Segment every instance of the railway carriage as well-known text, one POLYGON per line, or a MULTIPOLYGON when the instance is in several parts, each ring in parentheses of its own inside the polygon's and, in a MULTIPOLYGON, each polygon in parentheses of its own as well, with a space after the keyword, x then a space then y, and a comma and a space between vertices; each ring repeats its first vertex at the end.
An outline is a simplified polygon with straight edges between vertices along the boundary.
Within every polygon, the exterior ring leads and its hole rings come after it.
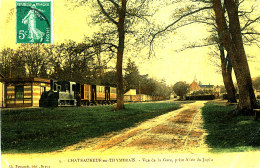
POLYGON ((86 84, 84 84, 80 86, 80 100, 78 100, 78 104, 77 104, 78 106, 85 105, 89 105, 93 102, 94 96, 93 92, 92 91, 92 85, 86 84))
POLYGON ((115 87, 106 87, 106 101, 108 104, 112 104, 116 102, 117 96, 117 91, 115 87))
POLYGON ((115 103, 117 99, 117 88, 115 87, 110 87, 110 97, 109 95, 110 99, 110 102, 115 103))
POLYGON ((107 97, 106 96, 106 88, 105 86, 97 85, 93 85, 93 89, 92 90, 94 94, 94 102, 98 104, 105 104, 106 102, 107 97))

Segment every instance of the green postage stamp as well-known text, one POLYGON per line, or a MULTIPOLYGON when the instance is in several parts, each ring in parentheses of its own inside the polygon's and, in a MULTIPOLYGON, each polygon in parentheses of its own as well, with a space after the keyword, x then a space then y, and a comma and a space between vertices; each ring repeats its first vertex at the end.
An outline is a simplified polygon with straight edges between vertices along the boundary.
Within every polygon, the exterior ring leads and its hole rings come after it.
POLYGON ((52 0, 16 0, 16 42, 19 43, 52 43, 53 39, 52 18, 52 0))

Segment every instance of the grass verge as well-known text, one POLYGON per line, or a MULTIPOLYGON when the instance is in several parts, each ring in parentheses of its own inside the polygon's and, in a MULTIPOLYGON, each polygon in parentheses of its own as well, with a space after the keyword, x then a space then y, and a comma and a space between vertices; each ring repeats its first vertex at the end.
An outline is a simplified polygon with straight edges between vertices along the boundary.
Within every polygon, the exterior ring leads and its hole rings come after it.
POLYGON ((239 152, 256 150, 260 150, 260 121, 254 121, 252 117, 248 116, 235 116, 230 115, 230 112, 235 109, 235 106, 229 106, 217 105, 213 103, 208 103, 202 108, 202 112, 204 121, 204 127, 208 134, 206 138, 206 143, 212 148, 211 152, 239 152))
POLYGON ((138 103, 134 104, 125 104, 126 109, 117 111, 113 111, 113 106, 83 107, 52 108, 22 109, 13 109, 9 110, 5 109, 1 111, 2 123, 1 125, 2 129, 2 139, 1 143, 2 147, 2 153, 35 153, 48 152, 58 150, 86 139, 101 136, 109 132, 121 130, 128 127, 134 126, 135 124, 179 108, 179 104, 173 103, 138 103))

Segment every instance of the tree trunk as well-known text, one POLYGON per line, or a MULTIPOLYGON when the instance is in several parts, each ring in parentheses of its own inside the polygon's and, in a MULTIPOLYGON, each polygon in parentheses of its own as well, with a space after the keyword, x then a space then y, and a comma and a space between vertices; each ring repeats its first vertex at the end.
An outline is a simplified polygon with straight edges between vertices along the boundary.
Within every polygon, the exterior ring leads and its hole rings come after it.
POLYGON ((236 92, 233 81, 232 76, 232 67, 229 59, 228 58, 228 54, 226 58, 225 57, 224 49, 222 45, 221 44, 219 48, 220 52, 221 66, 223 81, 228 97, 228 102, 233 103, 237 103, 236 96, 236 92))
POLYGON ((117 62, 116 66, 117 72, 116 71, 117 87, 117 101, 116 110, 124 109, 124 101, 123 82, 123 78, 122 69, 123 59, 124 47, 125 33, 124 26, 125 14, 126 4, 126 0, 121 0, 121 6, 119 16, 119 21, 117 26, 118 28, 119 39, 119 43, 117 53, 117 62))
POLYGON ((227 92, 228 98, 228 102, 233 103, 237 103, 236 96, 236 91, 233 83, 231 70, 233 69, 229 70, 226 70, 228 71, 222 70, 223 81, 227 92))
POLYGON ((227 29, 226 21, 222 9, 222 5, 220 0, 212 0, 216 18, 217 28, 218 33, 221 38, 220 40, 226 50, 227 51, 234 70, 238 85, 239 91, 239 110, 246 114, 252 113, 252 109, 256 106, 256 100, 253 89, 252 85, 252 81, 243 45, 240 27, 240 24, 238 16, 238 12, 236 4, 233 0, 225 0, 224 3, 228 13, 229 21, 229 29, 227 29))

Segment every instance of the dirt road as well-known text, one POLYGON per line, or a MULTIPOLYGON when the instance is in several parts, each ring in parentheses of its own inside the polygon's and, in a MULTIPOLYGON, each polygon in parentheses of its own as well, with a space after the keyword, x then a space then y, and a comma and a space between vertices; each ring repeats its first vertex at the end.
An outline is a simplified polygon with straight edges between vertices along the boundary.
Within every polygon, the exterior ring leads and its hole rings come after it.
POLYGON ((135 127, 125 129, 119 132, 114 132, 98 138, 89 139, 74 145, 68 147, 62 150, 49 153, 21 154, 5 154, 1 156, 1 168, 61 168, 65 167, 78 168, 103 168, 114 167, 118 168, 149 167, 163 168, 172 167, 206 167, 210 168, 215 167, 255 167, 260 166, 258 159, 260 152, 251 152, 219 154, 214 154, 208 153, 209 148, 204 142, 206 134, 202 127, 203 123, 200 108, 204 106, 205 101, 200 101, 190 104, 184 104, 182 108, 143 122, 135 127), (246 161, 250 159, 250 163, 246 161))
POLYGON ((206 101, 199 101, 194 103, 188 104, 184 104, 182 108, 154 118, 142 123, 135 127, 131 128, 125 129, 119 132, 109 133, 111 134, 98 138, 90 139, 66 148, 61 152, 72 151, 84 151, 93 153, 100 152, 109 154, 118 152, 127 154, 132 153, 138 154, 151 153, 155 153, 190 152, 194 152, 199 150, 201 152, 207 152, 208 150, 207 146, 204 142, 204 138, 206 134, 202 127, 201 109, 206 101))

